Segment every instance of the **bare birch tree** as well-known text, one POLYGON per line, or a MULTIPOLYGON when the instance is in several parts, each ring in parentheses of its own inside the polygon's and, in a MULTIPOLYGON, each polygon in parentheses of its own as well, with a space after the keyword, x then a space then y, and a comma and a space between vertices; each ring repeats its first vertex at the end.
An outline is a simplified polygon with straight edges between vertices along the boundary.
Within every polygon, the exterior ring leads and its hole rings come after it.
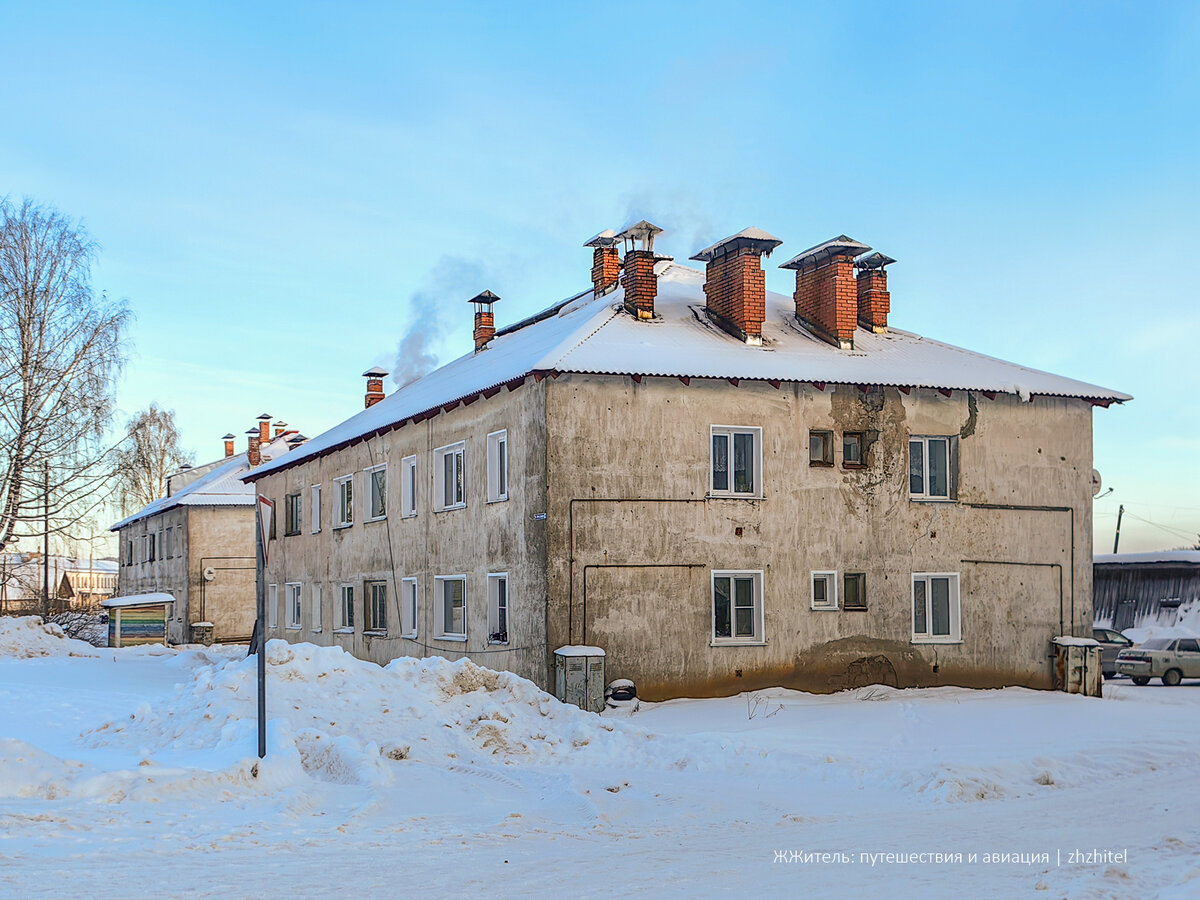
POLYGON ((117 477, 120 493, 120 503, 124 515, 141 508, 166 494, 168 476, 193 459, 181 446, 174 410, 165 410, 152 402, 148 408, 137 413, 128 423, 126 437, 116 452, 117 477))
POLYGON ((127 306, 92 291, 91 268, 97 249, 82 226, 53 209, 26 199, 18 205, 0 198, 0 552, 21 536, 40 535, 48 519, 50 534, 74 536, 103 505, 111 494, 112 455, 103 438, 113 415, 115 379, 124 361, 124 341, 130 318, 127 306))

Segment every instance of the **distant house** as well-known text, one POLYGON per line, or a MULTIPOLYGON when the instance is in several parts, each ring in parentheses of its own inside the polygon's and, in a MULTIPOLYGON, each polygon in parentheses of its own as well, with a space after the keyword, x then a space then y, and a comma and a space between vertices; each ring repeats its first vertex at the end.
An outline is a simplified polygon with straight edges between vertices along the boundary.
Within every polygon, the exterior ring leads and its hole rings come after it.
POLYGON ((1175 624, 1182 610, 1200 607, 1200 549, 1141 553, 1103 554, 1095 556, 1093 562, 1093 614, 1096 623, 1119 631, 1156 625, 1170 626, 1175 624))
POLYGON ((41 614, 45 580, 48 576, 51 597, 50 610, 51 614, 68 611, 96 611, 103 600, 114 595, 117 584, 117 562, 111 559, 86 559, 53 555, 49 557, 48 573, 41 553, 0 554, 0 614, 41 614))
POLYGON ((497 331, 491 292, 474 297, 475 350, 395 392, 289 454, 242 475, 284 512, 265 570, 269 636, 341 646, 359 657, 384 662, 401 655, 461 657, 520 674, 552 690, 554 650, 562 645, 597 645, 607 653, 608 678, 632 678, 644 698, 719 695, 775 684, 824 691, 869 683, 1051 686, 1050 640, 1058 634, 1091 635, 1092 409, 1131 398, 1115 391, 1015 365, 893 328, 885 267, 894 261, 842 235, 785 262, 797 275, 792 297, 766 292, 761 260, 781 242, 751 228, 696 253, 700 268, 686 267, 653 251, 657 227, 644 223, 593 238, 592 287, 497 331))
POLYGON ((279 422, 272 437, 270 416, 264 415, 248 434, 248 450, 234 454, 234 435, 225 435, 225 456, 219 460, 175 474, 169 479, 168 494, 110 527, 119 538, 119 593, 122 597, 163 591, 174 598, 166 628, 168 644, 193 641, 195 625, 211 626, 214 640, 236 641, 249 639, 255 616, 255 517, 253 489, 240 478, 260 462, 278 460, 305 439, 279 422))

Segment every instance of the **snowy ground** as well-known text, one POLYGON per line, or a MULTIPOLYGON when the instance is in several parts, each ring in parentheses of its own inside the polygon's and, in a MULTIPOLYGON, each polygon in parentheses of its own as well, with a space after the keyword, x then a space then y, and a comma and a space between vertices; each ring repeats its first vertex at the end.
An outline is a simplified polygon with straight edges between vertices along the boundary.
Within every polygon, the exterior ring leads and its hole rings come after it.
POLYGON ((825 697, 778 690, 733 698, 646 705, 633 717, 597 717, 559 704, 523 680, 460 663, 400 660, 383 670, 332 649, 272 642, 268 651, 270 756, 255 766, 254 665, 240 648, 170 651, 160 647, 100 650, 47 633, 31 620, 0 620, 0 897, 177 897, 518 896, 760 896, 780 893, 846 897, 1200 897, 1200 681, 1169 688, 1109 682, 1105 701, 1017 689, 999 691, 863 689, 825 697), (1104 861, 1072 861, 1073 850, 1122 853, 1104 861))

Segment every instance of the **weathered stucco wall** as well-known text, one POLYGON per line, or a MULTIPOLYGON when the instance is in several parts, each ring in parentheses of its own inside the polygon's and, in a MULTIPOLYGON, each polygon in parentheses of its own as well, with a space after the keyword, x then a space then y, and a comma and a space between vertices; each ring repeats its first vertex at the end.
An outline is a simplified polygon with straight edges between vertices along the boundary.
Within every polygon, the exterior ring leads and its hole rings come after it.
POLYGON ((383 664, 399 656, 468 657, 481 665, 514 672, 547 686, 545 646, 546 575, 545 522, 532 517, 545 512, 545 387, 530 378, 523 386, 487 397, 259 480, 258 491, 277 502, 278 523, 265 580, 278 585, 280 612, 272 637, 339 645, 357 656, 383 664), (467 641, 437 640, 433 626, 437 575, 467 575, 467 641), (466 508, 434 512, 432 503, 434 450, 464 440, 466 508), (486 582, 488 573, 507 572, 510 607, 509 644, 488 644, 486 582), (486 436, 501 429, 508 432, 509 500, 486 503, 486 436), (364 634, 364 583, 385 580, 388 591, 388 634, 364 634), (388 468, 387 519, 365 522, 367 491, 364 469, 385 462, 388 468), (419 624, 417 639, 401 638, 399 599, 402 578, 418 578, 419 624), (333 529, 334 479, 354 473, 354 525, 333 529), (415 517, 401 517, 402 459, 415 454, 419 484, 415 517), (300 581, 303 612, 300 628, 286 628, 284 584, 300 581), (284 536, 284 495, 299 490, 302 501, 300 534, 284 536), (340 584, 355 586, 354 628, 337 629, 340 584), (311 485, 322 484, 321 526, 318 534, 311 533, 311 485), (321 630, 312 629, 311 585, 321 584, 322 605, 321 630))
POLYGON ((862 393, 853 387, 796 385, 694 380, 686 387, 678 379, 564 376, 547 383, 548 454, 549 648, 568 643, 596 643, 608 652, 608 677, 632 677, 645 697, 720 695, 774 684, 824 691, 871 683, 1051 686, 1050 639, 1061 631, 1089 634, 1091 610, 1091 407, 1083 401, 954 394, 923 390, 862 393), (765 645, 712 647, 711 573, 713 569, 762 571, 765 645), (709 499, 711 425, 762 427, 763 496, 759 499, 709 499), (913 643, 912 573, 959 573, 962 642, 953 644, 913 643), (958 435, 958 496, 955 502, 920 502, 908 498, 908 435, 958 435), (820 570, 847 572, 865 573, 867 610, 813 611, 810 572, 820 570), (843 468, 841 439, 844 431, 866 431, 872 439, 865 469, 843 468), (809 466, 809 429, 835 431, 835 466, 809 466))
POLYGON ((189 624, 203 621, 212 622, 214 640, 227 642, 248 640, 252 633, 255 616, 255 516, 253 507, 188 507, 188 537, 189 624), (213 569, 214 578, 207 582, 202 575, 207 567, 213 569))

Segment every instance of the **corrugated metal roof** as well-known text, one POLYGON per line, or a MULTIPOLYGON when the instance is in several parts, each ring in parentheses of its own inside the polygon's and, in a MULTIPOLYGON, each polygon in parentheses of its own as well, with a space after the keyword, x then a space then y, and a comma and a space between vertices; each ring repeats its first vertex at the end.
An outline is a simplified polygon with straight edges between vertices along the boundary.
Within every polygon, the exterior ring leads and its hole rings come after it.
POLYGON ((622 312, 623 290, 595 298, 590 290, 533 317, 525 327, 500 331, 484 351, 464 355, 394 393, 311 440, 285 457, 242 474, 251 480, 352 443, 418 415, 540 371, 920 387, 1082 398, 1104 402, 1120 402, 1132 398, 1119 392, 1010 363, 902 331, 875 334, 860 328, 855 332, 855 350, 839 350, 807 331, 795 318, 793 298, 768 292, 762 346, 749 346, 713 325, 704 314, 703 272, 672 262, 657 265, 660 277, 653 321, 639 320, 622 312))
MULTIPOLYGON (((116 531, 137 521, 180 506, 253 506, 255 493, 253 487, 242 480, 242 476, 251 470, 247 453, 243 452, 228 458, 201 477, 189 483, 171 495, 154 501, 135 513, 110 526, 110 531, 116 531)), ((291 430, 268 442, 262 449, 263 459, 276 461, 289 452, 288 440, 297 433, 291 430)))

